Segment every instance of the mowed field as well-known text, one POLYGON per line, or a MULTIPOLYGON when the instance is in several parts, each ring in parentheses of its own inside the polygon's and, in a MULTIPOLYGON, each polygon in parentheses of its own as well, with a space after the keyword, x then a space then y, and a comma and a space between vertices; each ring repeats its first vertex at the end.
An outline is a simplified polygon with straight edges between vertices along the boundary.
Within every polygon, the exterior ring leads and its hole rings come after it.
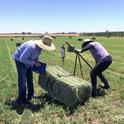
MULTIPOLYGON (((22 38, 13 38, 12 42, 9 38, 0 38, 0 124, 124 124, 124 37, 112 37, 108 38, 104 37, 97 37, 96 39, 106 48, 113 58, 113 62, 109 69, 104 72, 105 76, 110 81, 111 89, 107 91, 105 90, 102 91, 104 95, 100 97, 95 98, 91 98, 89 102, 84 105, 78 105, 71 113, 69 108, 55 101, 47 96, 45 91, 38 85, 38 74, 34 73, 34 82, 35 96, 30 103, 25 105, 26 106, 21 106, 16 103, 16 99, 18 95, 18 79, 15 64, 12 58, 12 54, 13 54, 16 48, 16 43, 22 43, 27 40, 36 39, 40 39, 35 37, 25 37, 23 41, 22 38)), ((61 67, 68 72, 73 73, 75 57, 75 53, 67 52, 67 46, 65 43, 66 50, 66 54, 64 66, 61 64, 60 49, 61 45, 63 44, 65 40, 76 47, 76 48, 80 48, 82 42, 77 40, 79 38, 75 37, 70 38, 64 37, 58 37, 53 41, 56 47, 56 51, 45 51, 41 54, 40 58, 42 61, 47 63, 47 66, 53 65, 57 65, 61 67)), ((82 67, 84 80, 90 81, 90 69, 84 61, 82 61, 82 67)), ((81 53, 81 55, 86 59, 89 64, 93 67, 95 63, 92 57, 89 52, 81 53)), ((76 76, 81 77, 80 72, 79 65, 77 65, 76 76)), ((98 85, 102 83, 98 78, 98 85)))

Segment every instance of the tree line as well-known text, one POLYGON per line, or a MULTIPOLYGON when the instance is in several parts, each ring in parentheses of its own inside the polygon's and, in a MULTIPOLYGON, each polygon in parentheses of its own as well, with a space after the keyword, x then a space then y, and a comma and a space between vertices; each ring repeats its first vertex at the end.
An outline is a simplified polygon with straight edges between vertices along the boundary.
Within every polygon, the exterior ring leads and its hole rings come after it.
POLYGON ((111 32, 107 31, 105 32, 97 32, 93 33, 95 32, 85 33, 81 33, 78 35, 83 36, 93 36, 91 37, 99 36, 103 36, 108 37, 108 38, 113 36, 116 37, 123 37, 124 35, 124 31, 111 32))

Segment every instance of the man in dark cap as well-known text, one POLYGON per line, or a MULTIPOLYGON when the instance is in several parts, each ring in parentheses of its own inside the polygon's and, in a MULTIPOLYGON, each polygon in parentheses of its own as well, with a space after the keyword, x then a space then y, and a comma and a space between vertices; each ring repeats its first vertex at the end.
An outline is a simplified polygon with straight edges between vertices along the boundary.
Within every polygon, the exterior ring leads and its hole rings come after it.
POLYGON ((97 85, 97 76, 101 79, 104 84, 104 86, 102 86, 102 88, 107 89, 111 88, 110 87, 110 84, 109 83, 105 77, 102 73, 104 71, 110 66, 112 62, 112 58, 110 54, 107 51, 99 42, 88 39, 85 39, 83 44, 82 45, 82 50, 80 51, 81 53, 86 51, 89 50, 93 57, 96 63, 92 70, 91 70, 90 74, 92 86, 92 94, 90 95, 95 96, 97 96, 97 89, 96 91, 97 87, 96 87, 97 85))

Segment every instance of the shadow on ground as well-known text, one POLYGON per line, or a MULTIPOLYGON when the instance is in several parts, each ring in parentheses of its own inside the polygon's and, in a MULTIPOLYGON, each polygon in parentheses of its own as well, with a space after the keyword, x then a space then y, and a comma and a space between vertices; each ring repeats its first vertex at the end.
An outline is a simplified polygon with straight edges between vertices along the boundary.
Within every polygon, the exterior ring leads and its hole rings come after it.
MULTIPOLYGON (((47 103, 48 104, 55 104, 57 106, 62 106, 64 110, 65 110, 67 114, 73 114, 77 108, 78 106, 82 106, 86 104, 83 102, 81 102, 75 105, 70 107, 65 105, 66 104, 61 103, 56 100, 55 100, 52 98, 46 93, 42 96, 35 96, 33 99, 37 101, 37 100, 39 101, 34 104, 33 102, 29 102, 25 104, 22 105, 18 104, 16 100, 15 101, 11 101, 10 99, 10 101, 6 101, 5 104, 11 107, 9 108, 12 110, 16 110, 16 111, 19 115, 23 114, 24 110, 27 109, 31 110, 34 114, 34 112, 38 112, 41 110, 39 109, 44 109, 44 105, 47 103)), ((101 89, 97 89, 99 93, 99 96, 95 97, 96 98, 101 97, 105 95, 105 93, 102 89, 102 92, 101 89)))
POLYGON ((29 102, 25 104, 18 104, 17 101, 7 101, 5 104, 11 107, 9 108, 12 110, 16 110, 16 111, 19 115, 23 114, 24 110, 27 109, 31 110, 34 114, 34 112, 40 112, 38 111, 42 108, 44 108, 44 104, 42 103, 38 104, 40 103, 35 104, 31 102, 29 102))

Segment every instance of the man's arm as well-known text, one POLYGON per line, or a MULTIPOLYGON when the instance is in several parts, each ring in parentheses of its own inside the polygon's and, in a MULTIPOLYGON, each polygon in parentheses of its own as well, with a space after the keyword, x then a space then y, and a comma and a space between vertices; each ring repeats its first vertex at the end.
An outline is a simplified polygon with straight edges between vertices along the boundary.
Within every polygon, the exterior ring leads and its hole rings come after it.
POLYGON ((35 62, 35 61, 30 59, 30 56, 32 52, 32 48, 29 46, 27 46, 21 55, 19 59, 19 61, 25 64, 27 64, 33 66, 33 65, 35 62))
POLYGON ((86 51, 92 48, 94 46, 90 44, 88 44, 88 45, 83 48, 82 47, 81 53, 86 51))

